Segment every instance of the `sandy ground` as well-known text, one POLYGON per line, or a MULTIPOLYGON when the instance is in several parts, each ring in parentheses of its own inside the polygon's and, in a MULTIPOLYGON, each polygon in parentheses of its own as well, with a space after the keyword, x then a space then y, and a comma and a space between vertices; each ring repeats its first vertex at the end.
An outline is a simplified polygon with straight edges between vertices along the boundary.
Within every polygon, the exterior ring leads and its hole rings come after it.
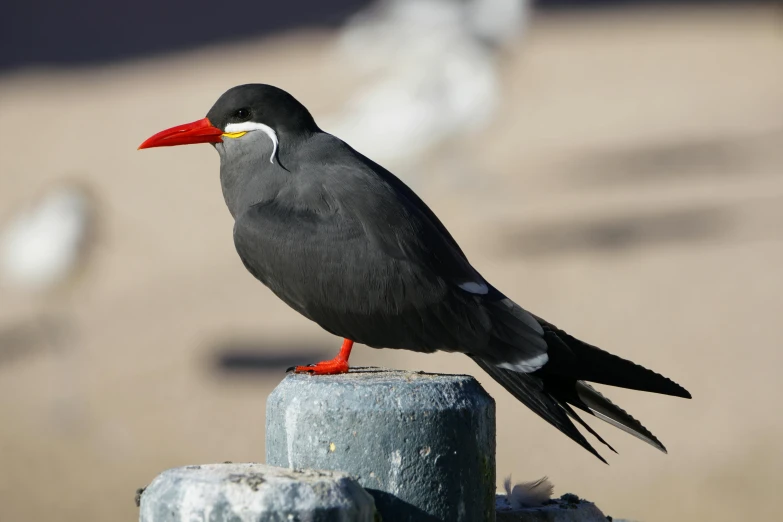
MULTIPOLYGON (((783 287, 783 27, 779 11, 752 9, 645 11, 537 18, 517 50, 504 58, 505 112, 479 136, 441 147, 415 172, 402 172, 448 225, 480 272, 522 304, 580 337, 657 370, 685 385, 696 398, 687 401, 612 389, 609 395, 647 425, 670 449, 667 457, 605 424, 593 423, 619 451, 606 467, 525 409, 462 356, 425 356, 358 348, 354 363, 475 374, 498 401, 498 483, 509 472, 522 481, 549 475, 560 494, 570 490, 595 501, 608 514, 639 520, 694 521, 772 520, 781 485, 783 420, 779 414, 783 287)), ((122 65, 74 72, 28 71, 0 78, 0 219, 57 178, 77 177, 92 183, 102 202, 101 234, 89 270, 71 295, 48 299, 48 310, 66 310, 72 329, 55 344, 37 341, 0 359, 0 521, 134 521, 133 492, 166 467, 204 462, 264 460, 264 399, 283 375, 275 373, 237 377, 214 371, 215 345, 228 339, 259 339, 270 351, 293 342, 336 350, 339 343, 285 307, 243 269, 232 247, 230 218, 219 193, 217 156, 208 146, 135 152, 136 145, 156 130, 200 118, 223 89, 251 80, 285 86, 320 116, 328 114, 349 95, 356 78, 346 64, 333 60, 331 34, 299 34, 122 65)), ((5 331, 42 313, 40 300, 0 293, 0 327, 5 331)))

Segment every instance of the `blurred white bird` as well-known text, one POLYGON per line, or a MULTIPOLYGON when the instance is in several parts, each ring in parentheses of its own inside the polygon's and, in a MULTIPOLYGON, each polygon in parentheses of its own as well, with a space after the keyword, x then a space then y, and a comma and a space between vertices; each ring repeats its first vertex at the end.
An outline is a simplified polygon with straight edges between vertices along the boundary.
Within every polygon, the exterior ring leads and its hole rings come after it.
POLYGON ((343 30, 338 48, 342 58, 355 65, 370 80, 352 95, 341 113, 324 126, 365 154, 384 162, 410 161, 450 137, 477 131, 490 122, 501 100, 496 57, 500 49, 520 33, 527 12, 528 0, 381 0, 356 16, 343 30))
POLYGON ((0 279, 4 287, 27 293, 38 293, 54 291, 69 283, 80 272, 91 245, 91 233, 95 212, 94 197, 83 183, 71 182, 60 184, 50 189, 11 218, 0 230, 0 279))
POLYGON ((98 207, 94 192, 82 181, 69 181, 56 184, 0 225, 0 279, 3 289, 34 296, 37 308, 33 316, 17 325, 0 325, 0 359, 10 360, 47 349, 54 356, 59 369, 50 383, 49 419, 53 428, 77 434, 86 413, 86 399, 82 386, 84 370, 79 347, 77 314, 71 298, 78 295, 81 289, 82 275, 86 272, 96 238, 98 207), (20 338, 13 338, 14 331, 23 334, 20 338))

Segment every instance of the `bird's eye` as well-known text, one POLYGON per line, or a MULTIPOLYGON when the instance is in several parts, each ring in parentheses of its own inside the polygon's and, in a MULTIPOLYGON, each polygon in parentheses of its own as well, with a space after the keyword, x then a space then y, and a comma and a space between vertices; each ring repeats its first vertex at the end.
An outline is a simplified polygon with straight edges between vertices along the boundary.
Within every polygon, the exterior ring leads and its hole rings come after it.
POLYGON ((242 109, 239 109, 235 112, 234 117, 241 120, 246 120, 250 117, 250 113, 249 109, 244 108, 240 108, 242 109))

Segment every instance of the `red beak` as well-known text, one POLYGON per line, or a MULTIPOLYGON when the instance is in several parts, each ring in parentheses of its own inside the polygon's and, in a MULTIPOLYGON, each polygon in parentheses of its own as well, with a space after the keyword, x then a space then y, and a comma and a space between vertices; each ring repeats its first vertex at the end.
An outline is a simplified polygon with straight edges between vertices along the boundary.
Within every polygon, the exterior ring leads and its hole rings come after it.
POLYGON ((193 122, 176 126, 160 132, 150 137, 141 144, 137 149, 143 149, 155 147, 202 143, 218 143, 222 142, 222 130, 213 126, 207 117, 193 122))

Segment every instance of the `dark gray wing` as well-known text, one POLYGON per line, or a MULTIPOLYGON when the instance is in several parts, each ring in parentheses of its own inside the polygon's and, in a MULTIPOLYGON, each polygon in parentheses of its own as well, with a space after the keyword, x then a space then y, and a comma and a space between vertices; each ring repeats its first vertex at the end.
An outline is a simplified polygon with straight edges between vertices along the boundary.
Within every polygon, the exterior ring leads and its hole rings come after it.
POLYGON ((432 283, 441 290, 428 305, 436 308, 446 305, 448 313, 438 315, 437 319, 448 330, 461 330, 461 336, 452 336, 460 345, 445 345, 441 349, 461 351, 481 356, 486 360, 522 371, 533 371, 545 363, 547 347, 541 326, 533 316, 510 300, 486 281, 471 265, 451 234, 431 210, 414 192, 391 173, 340 142, 342 154, 322 163, 325 167, 321 175, 328 180, 324 185, 336 201, 341 202, 341 210, 362 226, 366 236, 375 251, 406 267, 406 273, 415 279, 432 283))
POLYGON ((488 286, 484 292, 489 293, 489 287, 481 276, 471 265, 453 237, 433 212, 413 191, 391 173, 339 141, 340 154, 325 163, 319 174, 329 180, 325 187, 341 205, 341 211, 353 216, 356 221, 361 223, 367 236, 375 247, 392 258, 417 265, 455 288, 462 286, 483 290, 482 285, 488 286))
POLYGON ((234 231, 236 249, 247 269, 287 304, 331 333, 374 347, 399 348, 428 352, 440 349, 458 351, 462 345, 486 345, 490 324, 486 314, 476 303, 473 294, 455 292, 441 277, 417 264, 391 256, 376 245, 356 219, 341 212, 326 214, 269 203, 253 206, 237 218, 234 231))
POLYGON ((290 172, 274 197, 254 205, 236 217, 234 236, 236 248, 247 269, 292 307, 330 332, 373 347, 400 348, 428 352, 437 350, 456 351, 477 355, 491 362, 530 371, 545 363, 546 344, 537 321, 486 282, 470 264, 448 231, 426 205, 397 178, 335 138, 324 134, 304 149, 309 156, 296 163, 304 167, 290 172), (523 365, 529 359, 536 361, 535 367, 523 365))

